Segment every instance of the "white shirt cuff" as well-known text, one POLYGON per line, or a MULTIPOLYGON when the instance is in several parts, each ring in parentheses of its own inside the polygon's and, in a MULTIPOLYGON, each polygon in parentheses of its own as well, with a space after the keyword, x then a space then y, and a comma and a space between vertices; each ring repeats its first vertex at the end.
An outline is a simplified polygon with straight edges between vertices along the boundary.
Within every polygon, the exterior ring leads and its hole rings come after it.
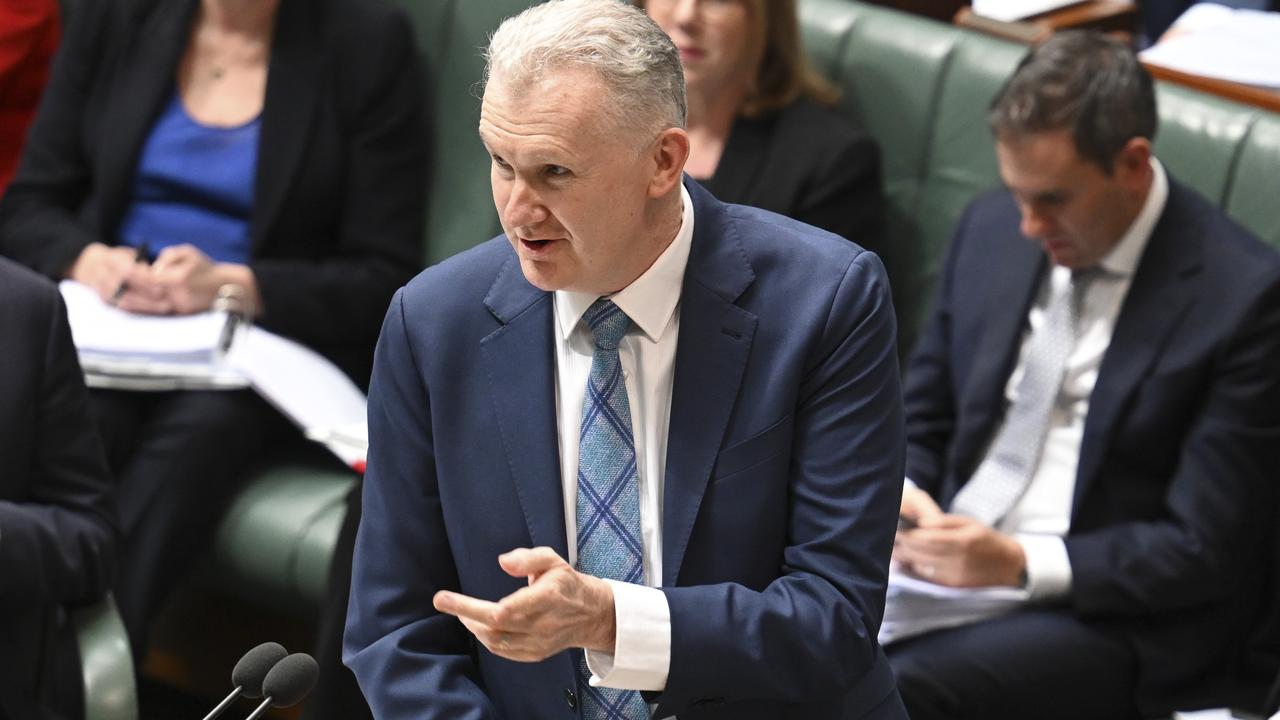
POLYGON ((904 487, 904 491, 910 489, 915 489, 919 487, 908 477, 904 477, 904 481, 903 483, 904 487))
POLYGON ((1063 597, 1070 591, 1073 577, 1068 554, 1063 539, 1055 535, 1037 534, 1015 534, 1015 539, 1020 543, 1026 557, 1027 590, 1031 601, 1044 601, 1063 597))
POLYGON ((664 691, 669 671, 671 650, 671 632, 670 609, 665 594, 656 588, 606 579, 614 595, 616 631, 614 654, 586 650, 586 663, 591 672, 590 685, 629 690, 664 691))

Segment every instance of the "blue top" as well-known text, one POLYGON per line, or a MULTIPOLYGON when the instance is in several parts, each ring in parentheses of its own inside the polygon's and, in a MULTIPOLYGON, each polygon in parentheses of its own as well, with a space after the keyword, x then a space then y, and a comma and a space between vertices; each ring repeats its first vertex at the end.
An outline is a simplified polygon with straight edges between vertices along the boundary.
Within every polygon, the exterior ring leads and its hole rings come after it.
POLYGON ((134 181, 132 199, 121 222, 118 241, 122 245, 144 248, 153 255, 169 245, 191 243, 217 262, 248 263, 251 243, 249 223, 253 206, 261 116, 235 127, 213 127, 200 124, 188 115, 176 91, 155 123, 144 145, 134 181))

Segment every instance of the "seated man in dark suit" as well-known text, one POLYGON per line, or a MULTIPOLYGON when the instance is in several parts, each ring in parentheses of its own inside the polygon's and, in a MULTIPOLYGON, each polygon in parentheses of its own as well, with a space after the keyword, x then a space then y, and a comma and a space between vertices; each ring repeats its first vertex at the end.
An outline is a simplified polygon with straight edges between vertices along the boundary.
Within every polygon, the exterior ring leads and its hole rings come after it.
POLYGON ((952 240, 932 320, 907 372, 908 458, 902 513, 919 527, 899 531, 894 559, 906 571, 943 586, 1023 586, 1030 599, 1014 612, 893 642, 888 650, 912 718, 1123 718, 1168 711, 1206 670, 1231 663, 1261 608, 1261 573, 1275 512, 1280 420, 1280 257, 1166 172, 1151 153, 1157 115, 1151 79, 1127 48, 1098 34, 1062 33, 1031 52, 994 101, 990 115, 1005 190, 977 200, 965 213, 952 240))
POLYGON ((0 259, 0 718, 11 720, 75 716, 79 692, 77 676, 65 673, 69 655, 74 666, 74 649, 60 608, 104 595, 114 571, 115 511, 105 458, 90 412, 87 395, 61 298, 55 286, 9 261, 0 259))

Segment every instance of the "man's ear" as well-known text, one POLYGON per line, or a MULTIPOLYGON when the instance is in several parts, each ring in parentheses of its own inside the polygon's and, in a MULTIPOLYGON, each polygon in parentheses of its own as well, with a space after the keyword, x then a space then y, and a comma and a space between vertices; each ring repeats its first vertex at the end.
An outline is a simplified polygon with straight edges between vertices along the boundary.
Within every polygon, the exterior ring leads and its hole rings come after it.
POLYGON ((665 196, 682 180, 684 167, 689 157, 690 145, 688 134, 682 128, 668 128, 659 134, 652 147, 654 166, 654 172, 649 185, 649 197, 656 198, 665 196))
POLYGON ((1115 166, 1115 173, 1124 180, 1132 182, 1145 188, 1146 177, 1149 172, 1152 149, 1150 140, 1142 137, 1134 137, 1127 142, 1116 155, 1115 166))

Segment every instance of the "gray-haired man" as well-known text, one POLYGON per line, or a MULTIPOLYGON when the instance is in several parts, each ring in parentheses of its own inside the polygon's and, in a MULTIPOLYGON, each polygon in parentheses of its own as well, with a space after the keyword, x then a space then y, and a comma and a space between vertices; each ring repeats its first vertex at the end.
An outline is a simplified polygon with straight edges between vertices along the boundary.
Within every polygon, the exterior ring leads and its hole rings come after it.
POLYGON ((680 59, 669 39, 638 9, 612 0, 565 0, 540 5, 505 23, 492 38, 479 134, 492 159, 492 192, 506 234, 422 274, 396 297, 384 326, 370 396, 371 447, 346 640, 347 658, 378 718, 683 718, 905 718, 888 664, 876 642, 901 484, 902 432, 892 309, 882 268, 876 257, 830 234, 765 212, 721 204, 682 174, 688 146, 680 59))

